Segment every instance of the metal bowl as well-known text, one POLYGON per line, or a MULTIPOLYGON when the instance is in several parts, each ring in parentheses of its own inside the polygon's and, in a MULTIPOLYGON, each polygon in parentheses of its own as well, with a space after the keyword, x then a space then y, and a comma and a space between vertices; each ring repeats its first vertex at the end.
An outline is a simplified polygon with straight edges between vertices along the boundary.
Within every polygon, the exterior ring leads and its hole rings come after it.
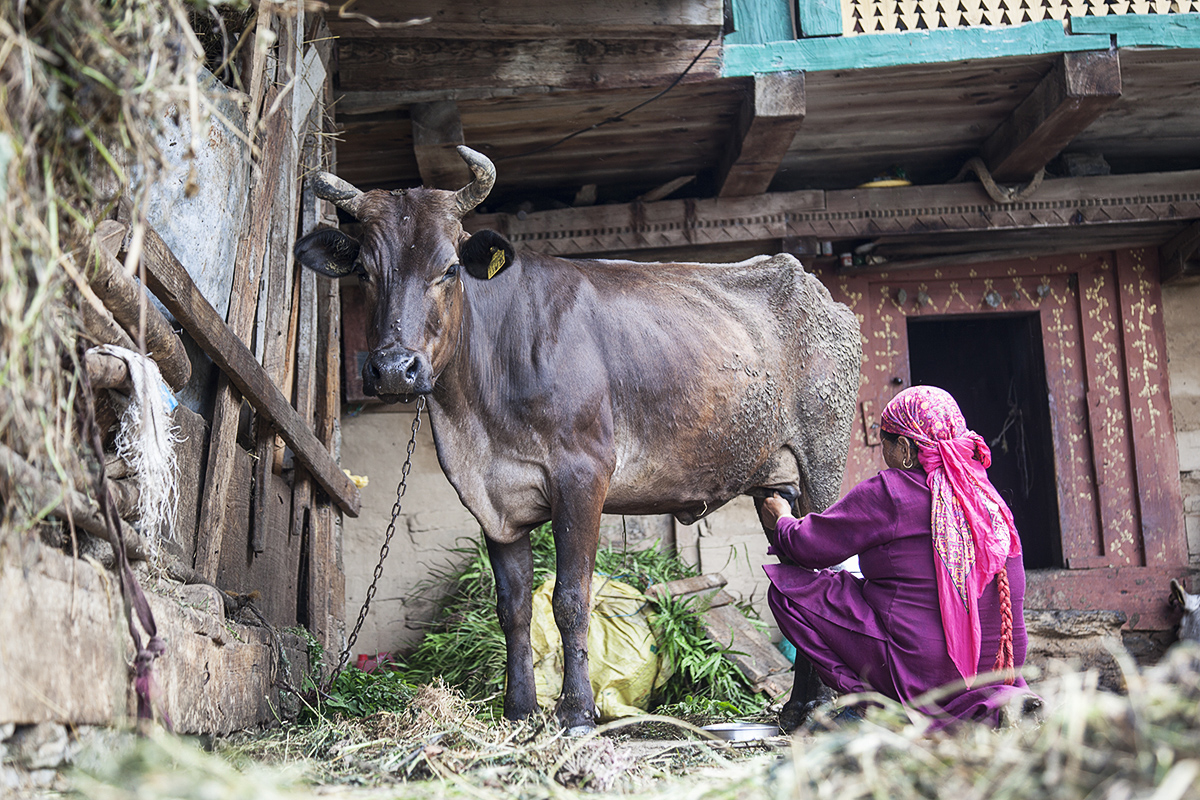
POLYGON ((725 741, 746 741, 759 740, 782 735, 781 729, 776 724, 736 722, 731 723, 721 723, 703 726, 703 730, 725 741))

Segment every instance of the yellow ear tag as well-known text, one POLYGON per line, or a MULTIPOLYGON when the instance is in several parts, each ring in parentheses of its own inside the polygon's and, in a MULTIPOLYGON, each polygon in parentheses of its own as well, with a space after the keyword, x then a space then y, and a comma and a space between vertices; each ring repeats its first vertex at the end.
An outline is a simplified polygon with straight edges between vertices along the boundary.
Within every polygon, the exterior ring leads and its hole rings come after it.
POLYGON ((503 249, 499 248, 492 248, 492 256, 489 264, 487 277, 491 280, 505 265, 505 253, 503 249))

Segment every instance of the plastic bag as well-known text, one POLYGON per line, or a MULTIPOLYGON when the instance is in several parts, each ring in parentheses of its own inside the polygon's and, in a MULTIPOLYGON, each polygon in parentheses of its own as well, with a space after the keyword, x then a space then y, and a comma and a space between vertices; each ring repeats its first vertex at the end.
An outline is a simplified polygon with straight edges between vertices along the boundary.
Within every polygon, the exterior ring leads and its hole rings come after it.
MULTIPOLYGON (((661 687, 673 672, 672 665, 666 662, 650 627, 646 610, 647 598, 629 585, 595 574, 592 581, 590 622, 587 643, 589 655, 589 675, 601 720, 643 714, 653 690, 661 687)), ((553 616, 552 601, 555 579, 550 578, 534 592, 531 632, 537 700, 543 708, 552 707, 562 692, 563 658, 561 637, 553 616)))

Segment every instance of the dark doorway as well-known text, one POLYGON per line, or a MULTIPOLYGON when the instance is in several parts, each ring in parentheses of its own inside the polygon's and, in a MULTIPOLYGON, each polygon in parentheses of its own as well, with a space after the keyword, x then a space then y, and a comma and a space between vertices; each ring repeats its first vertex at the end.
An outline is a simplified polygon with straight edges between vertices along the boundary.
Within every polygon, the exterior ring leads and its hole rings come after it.
POLYGON ((907 326, 912 384, 936 385, 949 391, 957 400, 969 426, 986 440, 993 456, 988 475, 1012 510, 1021 541, 1026 568, 1062 567, 1062 554, 1052 439, 1040 324, 1037 314, 1013 316, 989 316, 985 318, 909 318, 907 326))

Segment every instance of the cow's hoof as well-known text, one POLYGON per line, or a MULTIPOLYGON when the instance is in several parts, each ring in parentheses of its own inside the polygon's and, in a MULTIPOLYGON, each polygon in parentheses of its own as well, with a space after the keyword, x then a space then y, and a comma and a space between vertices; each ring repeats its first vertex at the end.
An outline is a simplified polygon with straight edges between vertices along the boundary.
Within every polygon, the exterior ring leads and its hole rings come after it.
POLYGON ((595 730, 595 725, 591 724, 582 724, 569 727, 565 730, 565 734, 567 737, 578 738, 585 736, 591 733, 595 730))

